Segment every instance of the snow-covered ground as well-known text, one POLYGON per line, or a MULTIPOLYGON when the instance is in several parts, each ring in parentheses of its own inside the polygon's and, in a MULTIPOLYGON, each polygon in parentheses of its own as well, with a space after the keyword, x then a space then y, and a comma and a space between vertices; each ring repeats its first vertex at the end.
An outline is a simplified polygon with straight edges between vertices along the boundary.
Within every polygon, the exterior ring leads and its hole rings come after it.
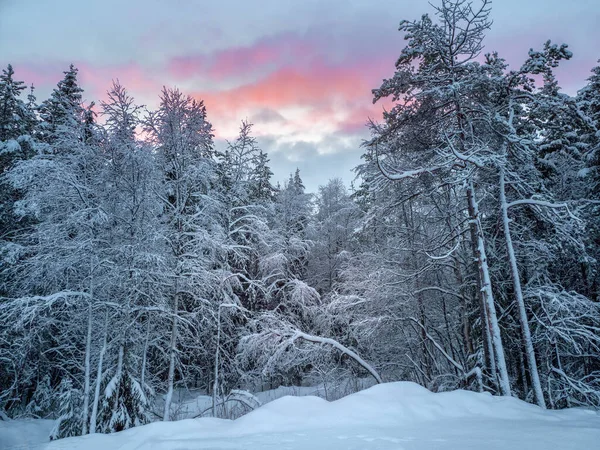
POLYGON ((43 448, 45 443, 49 442, 49 435, 54 424, 53 420, 27 419, 23 420, 12 420, 7 422, 0 420, 0 450, 10 449, 13 450, 26 450, 43 448))
MULTIPOLYGON (((372 377, 366 378, 356 378, 317 384, 310 386, 280 386, 274 389, 269 389, 253 394, 263 405, 285 396, 303 397, 308 396, 315 396, 330 400, 336 400, 355 392, 369 388, 376 383, 372 377)), ((210 409, 212 405, 212 397, 199 390, 180 389, 175 391, 173 398, 173 405, 171 409, 171 416, 179 420, 183 419, 196 418, 204 412, 204 416, 210 416, 210 409)), ((226 405, 231 414, 225 417, 235 418, 249 411, 235 402, 226 405)), ((164 408, 164 399, 158 398, 154 410, 161 415, 164 408)))
POLYGON ((316 397, 282 397, 234 421, 209 418, 191 419, 168 423, 158 422, 111 435, 90 435, 34 445, 31 439, 49 427, 47 421, 14 421, 0 424, 0 448, 83 450, 124 450, 147 449, 162 450, 205 449, 412 449, 456 449, 460 450, 481 449, 525 449, 529 450, 564 449, 594 449, 600 447, 600 413, 581 409, 557 411, 545 411, 516 399, 462 391, 434 394, 413 383, 400 382, 379 385, 333 402, 316 397), (21 432, 23 441, 17 441, 21 432))

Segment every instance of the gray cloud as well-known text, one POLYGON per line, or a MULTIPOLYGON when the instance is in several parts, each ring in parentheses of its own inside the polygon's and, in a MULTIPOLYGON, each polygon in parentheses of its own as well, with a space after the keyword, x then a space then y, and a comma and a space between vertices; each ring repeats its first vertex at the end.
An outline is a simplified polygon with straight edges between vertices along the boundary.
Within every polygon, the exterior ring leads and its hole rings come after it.
MULTIPOLYGON (((227 0, 205 5, 195 1, 130 0, 105 0, 101 2, 82 2, 78 0, 62 0, 31 2, 19 0, 0 0, 0 66, 13 62, 19 74, 19 63, 48 63, 48 71, 52 71, 51 82, 37 92, 39 100, 43 100, 71 61, 87 61, 98 67, 136 64, 166 85, 174 84, 165 70, 165 62, 179 55, 209 54, 234 47, 246 47, 270 35, 275 39, 287 33, 318 44, 319 50, 332 65, 340 60, 360 62, 372 54, 390 55, 388 76, 392 76, 394 59, 404 45, 397 29, 399 20, 417 18, 424 12, 433 12, 428 0, 403 1, 399 0, 333 0, 326 2, 319 0, 263 0, 259 9, 253 2, 227 0)), ((516 66, 524 59, 530 46, 537 47, 547 38, 570 43, 575 58, 558 71, 569 83, 569 94, 581 86, 598 56, 593 42, 600 42, 600 3, 596 0, 579 0, 566 7, 564 0, 504 0, 493 4, 492 17, 495 21, 486 43, 488 50, 496 49, 516 66)), ((361 141, 367 134, 366 130, 349 130, 329 134, 318 143, 296 140, 290 143, 282 143, 272 136, 260 136, 259 143, 269 154, 276 180, 283 181, 298 166, 308 189, 314 191, 332 177, 341 177, 347 184, 354 178, 351 169, 360 163, 361 141)), ((265 108, 248 117, 255 123, 277 123, 286 119, 277 111, 265 108)), ((138 101, 154 106, 152 100, 141 96, 134 85, 126 85, 138 101)), ((294 64, 301 55, 293 54, 294 64)), ((114 72, 110 77, 118 78, 121 74, 114 72)), ((211 87, 197 86, 208 91, 211 87)))
POLYGON ((301 175, 306 187, 309 192, 316 192, 319 186, 324 184, 331 178, 341 178, 348 187, 354 179, 353 169, 360 164, 363 150, 360 146, 367 133, 363 132, 351 136, 336 134, 331 134, 318 143, 303 141, 297 141, 290 143, 282 143, 269 136, 258 137, 259 144, 269 155, 272 170, 274 174, 274 182, 283 183, 296 168, 300 169, 301 175), (335 149, 332 153, 322 154, 319 149, 325 147, 335 149))
POLYGON ((253 113, 250 117, 250 121, 254 123, 270 123, 285 122, 285 117, 278 112, 270 108, 263 108, 253 113))

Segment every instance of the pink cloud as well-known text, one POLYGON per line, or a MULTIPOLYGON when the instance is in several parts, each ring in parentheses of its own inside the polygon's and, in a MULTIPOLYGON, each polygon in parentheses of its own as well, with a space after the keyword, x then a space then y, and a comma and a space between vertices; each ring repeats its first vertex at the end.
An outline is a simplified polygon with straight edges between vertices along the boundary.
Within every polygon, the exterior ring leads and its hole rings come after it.
MULTIPOLYGON (((89 102, 106 99, 106 92, 112 84, 112 80, 117 80, 132 93, 148 98, 150 94, 157 96, 163 84, 149 76, 147 71, 135 63, 105 66, 99 66, 83 62, 73 61, 74 66, 78 69, 78 80, 80 85, 84 90, 84 99, 89 102)), ((59 63, 55 62, 48 63, 19 64, 15 66, 16 79, 23 80, 28 84, 33 83, 35 87, 49 93, 63 77, 63 72, 69 69, 70 62, 59 63)))
POLYGON ((54 62, 52 63, 15 64, 14 63, 15 77, 19 80, 23 80, 29 85, 34 84, 35 88, 42 87, 46 87, 56 85, 63 75, 63 71, 67 70, 69 66, 68 64, 64 65, 59 63, 54 62))
MULTIPOLYGON (((287 108, 301 107, 310 110, 303 119, 286 122, 297 128, 309 129, 319 123, 326 123, 352 133, 363 128, 369 117, 380 119, 383 103, 372 104, 371 89, 378 87, 383 78, 393 73, 393 58, 377 57, 347 64, 331 65, 321 61, 302 67, 283 67, 254 82, 226 90, 197 92, 192 96, 204 100, 207 105, 209 114, 213 118, 218 129, 220 123, 238 119, 249 109, 262 109, 279 110, 287 108)), ((256 130, 260 129, 259 123, 256 130)))
MULTIPOLYGON (((215 79, 238 77, 245 81, 252 74, 254 79, 231 89, 207 90, 191 93, 194 97, 205 101, 210 119, 218 130, 229 127, 254 111, 280 111, 286 108, 300 107, 307 111, 302 117, 291 120, 284 119, 279 121, 296 129, 309 130, 318 123, 325 123, 340 130, 354 133, 362 128, 369 117, 381 118, 381 105, 372 105, 371 89, 378 86, 382 78, 392 75, 395 52, 385 51, 379 46, 374 54, 358 51, 354 54, 345 54, 334 49, 335 44, 322 36, 304 38, 292 33, 285 33, 261 39, 251 46, 231 48, 206 55, 194 55, 174 58, 151 72, 134 63, 105 66, 99 66, 82 62, 77 63, 81 85, 86 90, 85 97, 90 100, 103 100, 113 79, 118 79, 141 104, 150 99, 150 107, 155 106, 162 85, 172 86, 174 81, 184 82, 199 74, 215 79)), ((23 77, 37 85, 54 87, 69 64, 26 65, 23 77)), ((260 123, 255 130, 260 131, 260 123)))
POLYGON ((174 58, 168 64, 169 73, 180 80, 196 75, 209 76, 216 79, 247 75, 270 67, 274 68, 289 65, 297 66, 302 62, 312 59, 317 52, 319 47, 293 33, 284 33, 264 38, 249 46, 228 48, 209 54, 202 54, 182 56, 174 58))

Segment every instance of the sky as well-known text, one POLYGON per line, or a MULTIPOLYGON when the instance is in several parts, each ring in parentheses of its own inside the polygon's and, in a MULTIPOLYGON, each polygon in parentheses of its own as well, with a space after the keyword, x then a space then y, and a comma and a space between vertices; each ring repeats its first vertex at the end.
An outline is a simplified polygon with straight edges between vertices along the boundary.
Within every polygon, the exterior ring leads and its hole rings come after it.
MULTIPOLYGON (((361 143, 369 135, 365 125, 369 118, 380 120, 385 103, 373 105, 371 90, 393 75, 395 62, 405 42, 397 26, 402 19, 417 19, 424 13, 433 13, 428 0, 269 0, 253 1, 231 0, 208 1, 194 0, 0 0, 0 67, 12 63, 17 78, 35 86, 38 102, 46 98, 71 63, 77 65, 85 102, 103 100, 113 79, 118 79, 139 103, 155 109, 162 86, 181 88, 183 92, 204 101, 215 130, 217 147, 225 145, 226 140, 235 138, 241 119, 252 121, 259 144, 269 154, 275 181, 283 181, 298 167, 308 190, 313 192, 330 178, 340 177, 349 185, 354 177, 351 169, 360 163, 361 143)), ((487 34, 485 51, 497 50, 509 63, 518 66, 530 48, 539 48, 548 38, 557 43, 566 42, 575 56, 556 72, 565 92, 572 94, 581 88, 600 55, 600 2, 596 0, 495 0, 492 4, 493 27, 487 34)))

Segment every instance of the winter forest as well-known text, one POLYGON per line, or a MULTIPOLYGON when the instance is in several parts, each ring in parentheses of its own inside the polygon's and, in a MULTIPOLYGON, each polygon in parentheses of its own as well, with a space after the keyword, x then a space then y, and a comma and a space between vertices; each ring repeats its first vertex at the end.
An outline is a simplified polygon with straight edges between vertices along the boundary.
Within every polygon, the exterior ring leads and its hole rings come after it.
POLYGON ((50 97, 40 101, 11 65, 2 69, 0 84, 0 422, 29 417, 55 420, 49 439, 119 431, 153 422, 179 420, 177 397, 182 391, 197 390, 212 399, 199 416, 236 418, 256 407, 258 392, 283 386, 336 385, 349 381, 354 387, 409 380, 437 393, 459 389, 514 397, 546 409, 600 408, 600 66, 590 69, 589 78, 574 97, 562 92, 554 72, 573 56, 565 43, 541 42, 519 66, 511 66, 484 41, 493 19, 490 1, 442 0, 418 19, 399 22, 405 41, 396 61, 389 61, 389 76, 372 90, 373 102, 388 100, 392 106, 380 117, 364 119, 372 137, 364 142, 351 189, 338 178, 324 180, 316 193, 307 192, 298 169, 283 184, 273 183, 269 155, 260 148, 249 120, 240 121, 238 138, 216 147, 210 109, 178 88, 164 87, 156 110, 139 105, 115 74, 105 101, 84 104, 77 66, 66 67, 50 97))

